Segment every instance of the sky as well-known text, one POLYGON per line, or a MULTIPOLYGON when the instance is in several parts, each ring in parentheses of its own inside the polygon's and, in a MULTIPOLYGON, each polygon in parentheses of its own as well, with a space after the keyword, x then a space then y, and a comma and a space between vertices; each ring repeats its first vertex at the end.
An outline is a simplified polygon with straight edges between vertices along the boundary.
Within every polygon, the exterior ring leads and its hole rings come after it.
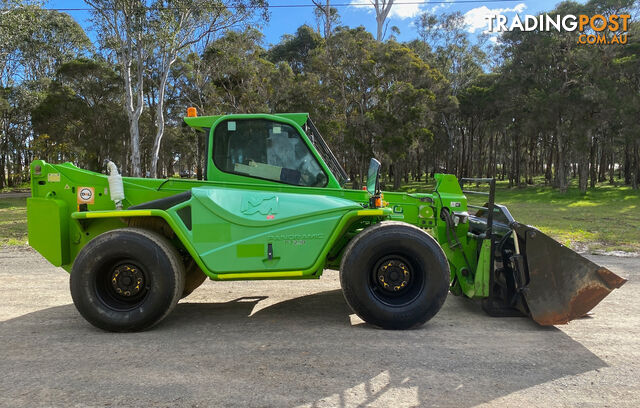
MULTIPOLYGON (((396 26, 400 29, 399 41, 408 41, 416 38, 417 33, 414 24, 415 17, 424 12, 442 13, 459 11, 464 15, 468 26, 468 31, 474 35, 480 34, 486 27, 488 15, 503 14, 510 18, 517 12, 523 14, 534 14, 552 10, 560 0, 498 0, 494 1, 444 0, 429 1, 411 0, 396 0, 389 17, 389 27, 396 26)), ((283 35, 295 33, 298 27, 304 24, 317 28, 311 0, 272 0, 268 2, 272 6, 288 6, 286 7, 270 7, 270 20, 260 28, 265 35, 264 42, 265 47, 278 43, 283 35)), ((333 0, 332 4, 338 9, 342 25, 347 25, 352 27, 363 26, 372 33, 376 32, 375 13, 368 0, 333 0)), ((46 3, 47 8, 87 9, 89 7, 81 0, 51 0, 46 3)), ((64 11, 69 13, 87 32, 91 39, 95 40, 95 33, 91 33, 91 25, 88 20, 90 12, 81 10, 64 11)))

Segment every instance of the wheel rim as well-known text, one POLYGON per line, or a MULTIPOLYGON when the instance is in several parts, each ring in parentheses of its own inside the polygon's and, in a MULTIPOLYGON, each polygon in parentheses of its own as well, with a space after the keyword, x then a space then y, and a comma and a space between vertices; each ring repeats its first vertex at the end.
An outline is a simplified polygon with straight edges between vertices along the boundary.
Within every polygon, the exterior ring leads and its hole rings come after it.
POLYGON ((98 273, 96 281, 96 293, 103 304, 109 308, 116 311, 127 311, 132 310, 140 306, 144 301, 148 294, 150 285, 149 279, 147 275, 141 267, 132 261, 127 260, 113 264, 113 263, 105 267, 98 273))
POLYGON ((371 271, 369 286, 370 291, 377 300, 387 305, 396 307, 406 305, 418 298, 423 288, 424 277, 420 270, 415 267, 407 258, 399 254, 395 254, 382 257, 377 261, 371 271))

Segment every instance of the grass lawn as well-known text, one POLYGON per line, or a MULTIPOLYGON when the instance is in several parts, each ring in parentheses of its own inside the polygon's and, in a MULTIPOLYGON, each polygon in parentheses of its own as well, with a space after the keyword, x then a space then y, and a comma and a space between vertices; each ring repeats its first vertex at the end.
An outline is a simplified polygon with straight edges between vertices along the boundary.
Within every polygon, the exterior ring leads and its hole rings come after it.
MULTIPOLYGON (((496 202, 507 206, 516 220, 536 227, 569 247, 582 251, 598 252, 619 251, 640 253, 640 192, 634 191, 629 187, 614 187, 604 183, 582 195, 574 182, 566 194, 562 194, 540 183, 524 188, 515 188, 509 189, 506 182, 498 182, 496 202)), ((24 245, 27 240, 26 211, 26 198, 4 198, 0 197, 0 246, 13 245, 24 245)), ((427 184, 423 182, 411 182, 402 187, 402 191, 413 192, 430 192, 433 188, 433 183, 427 184)), ((483 204, 476 199, 473 203, 483 204)))
POLYGON ((26 245, 27 241, 26 204, 26 198, 2 198, 0 195, 0 246, 5 246, 26 245))
MULTIPOLYGON (((17 186, 7 187, 0 189, 0 193, 8 193, 20 191, 21 192, 25 192, 30 190, 30 184, 29 182, 25 182, 18 185, 17 186)), ((0 201, 4 201, 1 197, 0 201)))
MULTIPOLYGON (((577 180, 573 180, 568 193, 562 194, 538 180, 537 184, 523 188, 508 188, 508 182, 498 182, 496 190, 496 203, 505 204, 517 221, 534 226, 565 245, 580 251, 598 252, 619 251, 640 253, 640 192, 627 187, 615 187, 603 182, 583 195, 577 187, 577 180)), ((433 184, 414 182, 402 187, 402 191, 413 192, 432 192, 433 184)), ((480 198, 472 197, 471 203, 481 205, 480 198)), ((484 190, 480 188, 468 186, 473 190, 484 190)))

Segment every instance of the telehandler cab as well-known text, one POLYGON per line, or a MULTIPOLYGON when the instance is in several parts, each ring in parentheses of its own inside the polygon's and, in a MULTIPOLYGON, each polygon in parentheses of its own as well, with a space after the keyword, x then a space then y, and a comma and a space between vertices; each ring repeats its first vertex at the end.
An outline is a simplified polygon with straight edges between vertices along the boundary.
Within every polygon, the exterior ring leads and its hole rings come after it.
POLYGON ((326 268, 339 269, 345 299, 354 312, 367 322, 388 329, 406 329, 421 325, 438 313, 448 293, 482 300, 483 307, 490 315, 528 315, 541 325, 562 324, 584 315, 626 280, 586 259, 532 227, 515 222, 506 207, 494 203, 495 183, 494 179, 457 179, 453 175, 437 174, 433 193, 380 192, 379 183, 380 163, 372 158, 365 191, 344 188, 349 178, 306 114, 252 114, 197 117, 191 109, 184 123, 208 135, 206 146, 206 180, 122 178, 113 163, 108 163, 109 176, 84 170, 69 163, 53 165, 37 159, 30 165, 32 197, 27 202, 29 243, 48 260, 70 272, 70 288, 75 307, 91 324, 109 331, 134 331, 147 329, 164 319, 180 299, 188 295, 205 280, 318 279, 326 268), (479 193, 461 189, 461 184, 489 184, 484 207, 469 205, 465 195, 479 193))

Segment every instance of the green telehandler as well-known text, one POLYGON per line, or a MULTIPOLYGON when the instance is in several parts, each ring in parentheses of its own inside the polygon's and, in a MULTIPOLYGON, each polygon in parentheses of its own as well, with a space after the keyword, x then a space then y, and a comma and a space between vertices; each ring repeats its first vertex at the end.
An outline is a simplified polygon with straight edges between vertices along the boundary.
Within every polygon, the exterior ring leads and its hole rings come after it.
POLYGON ((408 329, 425 323, 439 311, 449 293, 480 300, 485 311, 494 316, 527 315, 542 325, 562 324, 586 314, 625 279, 575 253, 534 228, 515 221, 505 206, 496 204, 494 179, 456 179, 454 175, 436 174, 434 192, 412 194, 380 191, 379 162, 372 158, 365 190, 345 189, 348 177, 307 114, 246 114, 198 117, 191 108, 184 123, 207 135, 205 181, 181 179, 150 179, 121 177, 114 162, 107 162, 107 175, 84 170, 70 163, 52 164, 36 159, 30 166, 32 196, 27 202, 29 244, 53 264, 70 272, 70 291, 78 312, 94 326, 111 331, 136 331, 150 328, 165 318, 175 305, 208 278, 215 281, 273 279, 318 279, 325 268, 338 269, 345 299, 354 312, 368 323, 387 329, 408 329), (466 199, 468 194, 484 194, 483 206, 471 206, 466 199), (488 185, 485 191, 462 190, 464 185, 488 185))

